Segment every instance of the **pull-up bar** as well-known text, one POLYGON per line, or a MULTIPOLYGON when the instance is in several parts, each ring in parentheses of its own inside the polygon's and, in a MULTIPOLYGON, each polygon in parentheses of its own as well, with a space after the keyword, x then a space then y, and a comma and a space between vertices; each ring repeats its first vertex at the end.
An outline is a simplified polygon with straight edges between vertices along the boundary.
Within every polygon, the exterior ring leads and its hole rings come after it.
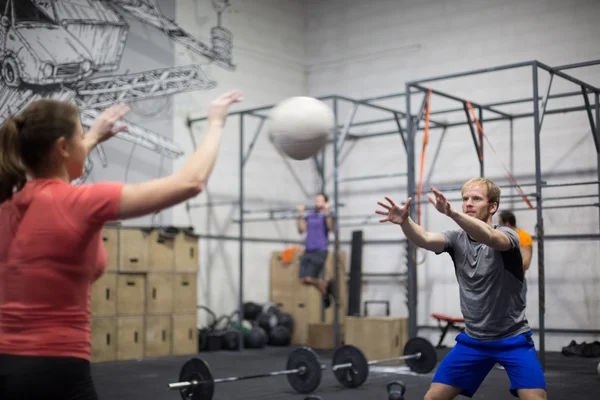
MULTIPOLYGON (((297 212, 297 206, 286 206, 279 208, 273 208, 251 209, 245 209, 244 212, 245 214, 268 213, 282 213, 297 212)), ((314 204, 304 204, 305 209, 308 210, 314 209, 314 204)), ((346 205, 343 203, 339 203, 337 207, 343 207, 346 205)), ((334 209, 335 205, 331 203, 331 208, 334 209)))
MULTIPOLYGON (((440 191, 444 192, 457 191, 461 191, 462 189, 462 185, 458 186, 440 186, 432 185, 437 187, 440 191)), ((506 184, 508 185, 498 185, 501 189, 506 188, 516 188, 516 185, 510 184, 506 184)), ((535 182, 531 183, 527 183, 517 185, 519 186, 524 187, 529 187, 536 186, 535 182)), ((546 182, 542 182, 542 185, 546 184, 546 182)))
POLYGON ((359 181, 364 180, 381 179, 397 177, 404 177, 408 174, 404 173, 393 173, 391 174, 385 174, 373 175, 361 176, 346 178, 338 180, 339 183, 344 182, 359 181))

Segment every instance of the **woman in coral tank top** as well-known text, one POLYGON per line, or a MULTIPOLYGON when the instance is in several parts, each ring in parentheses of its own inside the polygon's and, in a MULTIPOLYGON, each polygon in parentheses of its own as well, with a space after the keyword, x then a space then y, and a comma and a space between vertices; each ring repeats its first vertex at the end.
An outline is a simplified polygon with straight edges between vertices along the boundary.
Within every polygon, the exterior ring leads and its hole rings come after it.
POLYGON ((87 154, 99 143, 105 141, 124 128, 114 126, 129 111, 126 105, 116 105, 104 110, 84 137, 78 108, 70 103, 53 100, 40 100, 30 103, 20 114, 5 121, 0 130, 0 400, 33 399, 98 399, 90 374, 90 296, 92 283, 102 275, 107 263, 107 257, 101 238, 102 227, 108 221, 143 216, 177 204, 197 195, 203 190, 215 163, 228 110, 232 104, 241 101, 241 93, 233 91, 219 96, 209 106, 207 130, 201 143, 181 169, 169 176, 139 184, 107 182, 74 186, 70 183, 81 176, 87 154))

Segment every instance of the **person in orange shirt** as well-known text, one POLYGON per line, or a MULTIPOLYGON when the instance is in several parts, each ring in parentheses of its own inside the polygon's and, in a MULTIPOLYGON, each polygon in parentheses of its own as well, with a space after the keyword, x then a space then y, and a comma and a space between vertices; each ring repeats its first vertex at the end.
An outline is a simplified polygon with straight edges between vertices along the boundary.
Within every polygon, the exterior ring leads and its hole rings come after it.
POLYGON ((86 157, 94 147, 125 128, 116 126, 129 109, 126 105, 115 105, 102 112, 84 137, 78 107, 71 103, 47 99, 33 101, 18 115, 7 119, 0 129, 0 400, 63 399, 97 400, 97 396, 90 372, 91 347, 90 304, 91 284, 103 274, 108 262, 100 231, 107 221, 139 217, 173 206, 197 195, 203 190, 215 164, 228 109, 232 104, 242 100, 240 91, 231 91, 218 97, 209 105, 207 130, 201 143, 184 165, 172 175, 138 184, 107 182, 74 186, 70 183, 82 175, 86 157))
POLYGON ((530 266, 532 257, 533 245, 533 241, 531 235, 521 228, 517 227, 516 222, 516 218, 513 212, 508 210, 502 210, 499 215, 499 225, 508 227, 514 230, 519 236, 522 255, 523 261, 523 265, 524 273, 526 273, 530 266))
MULTIPOLYGON (((532 257, 533 245, 533 241, 531 235, 524 230, 517 227, 516 222, 516 218, 513 212, 508 210, 504 210, 499 213, 498 221, 499 225, 507 227, 514 230, 518 234, 523 262, 524 277, 523 282, 523 293, 526 299, 527 287, 526 273, 530 266, 532 257)), ((505 369, 501 365, 497 365, 497 369, 505 369)))
MULTIPOLYGON (((521 250, 523 261, 523 269, 525 275, 530 266, 533 252, 533 241, 530 234, 516 225, 516 218, 513 212, 508 210, 504 210, 499 213, 499 225, 505 226, 511 228, 517 233, 519 237, 521 250)), ((523 291, 526 296, 527 290, 527 283, 526 276, 524 276, 523 285, 523 291)))

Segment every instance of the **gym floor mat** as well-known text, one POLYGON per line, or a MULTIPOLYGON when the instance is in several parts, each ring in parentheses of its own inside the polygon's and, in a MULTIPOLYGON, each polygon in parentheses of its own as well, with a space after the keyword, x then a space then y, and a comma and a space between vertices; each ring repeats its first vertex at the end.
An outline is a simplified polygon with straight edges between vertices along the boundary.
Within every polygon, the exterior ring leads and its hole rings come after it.
MULTIPOLYGON (((92 364, 92 373, 100 400, 181 400, 180 392, 167 390, 167 383, 177 382, 180 368, 191 356, 171 357, 92 364)), ((358 389, 347 389, 340 385, 329 368, 323 371, 323 378, 320 386, 314 394, 325 400, 342 400, 387 399, 386 384, 394 380, 402 380, 406 385, 405 398, 410 399, 422 399, 428 388, 435 370, 430 374, 416 375, 402 367, 392 368, 385 366, 371 367, 368 380, 358 389)), ((595 370, 600 359, 566 357, 559 353, 547 353, 545 374, 548 386, 548 399, 600 399, 600 377, 595 370)), ((285 347, 269 347, 258 350, 245 349, 242 353, 231 351, 205 352, 196 354, 208 363, 215 378, 246 375, 285 369, 288 354, 295 346, 285 347)), ((303 400, 307 395, 298 394, 291 389, 285 376, 273 377, 219 384, 215 386, 214 400, 222 400, 235 398, 262 399, 303 400)), ((493 368, 473 399, 499 400, 514 399, 508 391, 510 383, 505 371, 493 368)), ((332 351, 317 351, 321 362, 330 366, 332 351)), ((440 361, 448 350, 439 350, 440 361)))

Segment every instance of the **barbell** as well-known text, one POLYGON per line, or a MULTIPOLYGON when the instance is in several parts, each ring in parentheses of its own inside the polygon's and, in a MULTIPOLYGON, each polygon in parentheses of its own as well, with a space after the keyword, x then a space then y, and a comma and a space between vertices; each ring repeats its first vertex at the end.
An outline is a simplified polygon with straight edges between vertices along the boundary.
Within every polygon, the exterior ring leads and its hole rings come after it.
POLYGON ((214 385, 218 383, 226 383, 238 381, 286 375, 290 385, 296 392, 305 394, 314 392, 319 387, 322 376, 322 368, 317 354, 310 348, 305 345, 292 351, 288 356, 285 370, 245 376, 214 379, 207 363, 203 360, 196 358, 189 359, 182 367, 179 376, 179 382, 168 384, 169 391, 179 389, 183 400, 211 400, 214 393, 214 385))
MULTIPOLYGON (((296 392, 304 394, 312 393, 319 387, 322 377, 322 371, 328 367, 320 362, 319 357, 310 347, 302 346, 292 351, 288 356, 285 370, 238 377, 231 377, 214 379, 209 366, 204 360, 193 358, 187 361, 180 370, 179 382, 168 384, 169 390, 179 390, 183 400, 211 400, 214 394, 214 384, 286 375, 289 384, 296 392)), ((369 372, 369 366, 394 361, 404 360, 411 370, 418 373, 427 373, 433 370, 437 363, 437 354, 430 342, 422 338, 412 338, 406 344, 402 356, 370 361, 358 347, 351 345, 343 345, 336 350, 333 355, 331 368, 337 380, 345 387, 356 388, 362 385, 367 379, 369 372)))
POLYGON ((387 362, 404 360, 407 366, 414 372, 423 374, 432 371, 435 367, 437 363, 437 354, 435 349, 431 343, 423 338, 416 337, 407 341, 403 351, 404 356, 393 357, 384 359, 368 361, 365 355, 358 347, 351 345, 344 345, 335 350, 332 359, 332 369, 337 380, 343 385, 350 388, 356 388, 362 385, 368 377, 370 365, 382 364, 387 362))

